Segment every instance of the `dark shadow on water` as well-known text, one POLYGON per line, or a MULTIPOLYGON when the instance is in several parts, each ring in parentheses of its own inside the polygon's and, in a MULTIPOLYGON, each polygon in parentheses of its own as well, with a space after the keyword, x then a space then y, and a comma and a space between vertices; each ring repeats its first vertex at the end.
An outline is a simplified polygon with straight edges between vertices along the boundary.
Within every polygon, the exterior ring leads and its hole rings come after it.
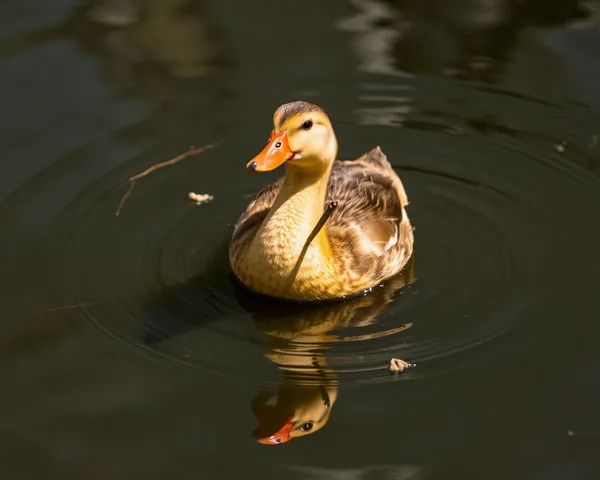
POLYGON ((161 290, 150 295, 144 303, 143 313, 145 328, 139 337, 146 346, 158 346, 164 341, 184 335, 193 330, 205 327, 210 320, 218 320, 222 315, 231 311, 231 299, 237 287, 227 274, 227 269, 223 267, 228 265, 228 243, 224 241, 221 247, 214 254, 204 274, 199 275, 182 284, 174 285, 164 285, 161 290), (224 293, 225 297, 222 304, 211 294, 217 290, 224 293))
POLYGON ((339 382, 335 368, 328 365, 327 350, 335 343, 358 342, 398 333, 410 328, 411 324, 407 323, 391 330, 345 335, 343 331, 375 325, 380 315, 392 305, 399 291, 414 281, 414 256, 402 272, 366 294, 343 300, 311 304, 278 300, 256 294, 242 287, 222 265, 228 265, 228 246, 225 242, 216 254, 206 273, 174 288, 167 287, 148 298, 144 308, 144 327, 139 337, 145 347, 160 349, 162 343, 218 323, 224 313, 240 310, 249 314, 256 330, 264 339, 260 341, 260 354, 276 365, 283 375, 277 392, 262 390, 251 400, 251 409, 259 423, 252 436, 260 443, 274 445, 317 432, 325 426, 338 397, 339 382), (223 303, 211 301, 208 307, 209 290, 221 292, 223 303))
POLYGON ((438 176, 457 182, 476 187, 484 188, 510 199, 510 195, 497 188, 490 185, 487 185, 481 182, 477 182, 454 174, 434 170, 419 166, 406 165, 398 166, 393 167, 398 170, 411 171, 423 173, 438 176))

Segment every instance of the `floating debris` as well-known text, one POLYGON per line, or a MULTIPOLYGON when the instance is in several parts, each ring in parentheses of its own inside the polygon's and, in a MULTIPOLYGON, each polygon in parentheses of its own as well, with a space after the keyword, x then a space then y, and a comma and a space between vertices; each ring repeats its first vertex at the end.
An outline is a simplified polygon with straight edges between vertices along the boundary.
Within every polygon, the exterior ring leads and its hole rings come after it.
POLYGON ((562 142, 560 143, 555 145, 555 148, 557 152, 562 153, 565 151, 566 142, 562 142))
POLYGON ((402 372, 406 368, 415 366, 415 364, 411 364, 403 360, 396 358, 392 358, 390 361, 389 370, 394 373, 402 372))
POLYGON ((196 155, 205 151, 216 147, 219 143, 214 143, 200 147, 190 147, 188 151, 180 154, 170 159, 154 165, 145 170, 144 171, 129 178, 129 188, 122 198, 120 203, 116 211, 116 216, 119 216, 121 210, 124 204, 130 195, 135 185, 135 181, 160 168, 174 164, 190 156, 196 155))
POLYGON ((213 200, 214 198, 212 195, 208 194, 198 194, 190 191, 188 195, 190 200, 195 201, 197 205, 199 205, 203 203, 207 203, 213 200))

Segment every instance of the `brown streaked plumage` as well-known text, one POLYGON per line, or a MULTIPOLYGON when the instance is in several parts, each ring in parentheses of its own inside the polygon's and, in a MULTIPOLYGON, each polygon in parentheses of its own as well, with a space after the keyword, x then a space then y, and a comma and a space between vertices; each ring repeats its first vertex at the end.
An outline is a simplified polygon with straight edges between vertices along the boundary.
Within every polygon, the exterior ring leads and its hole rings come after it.
POLYGON ((321 108, 305 102, 293 102, 278 108, 273 118, 276 138, 279 147, 269 144, 261 154, 260 165, 268 169, 273 156, 286 154, 286 175, 260 191, 236 223, 230 246, 230 262, 234 273, 242 283, 252 290, 276 297, 307 301, 331 299, 351 295, 376 286, 401 270, 413 253, 413 230, 405 210, 408 200, 402 183, 379 146, 353 161, 336 161, 337 143, 329 118, 321 108), (302 246, 330 201, 338 201, 338 207, 303 255, 302 246))

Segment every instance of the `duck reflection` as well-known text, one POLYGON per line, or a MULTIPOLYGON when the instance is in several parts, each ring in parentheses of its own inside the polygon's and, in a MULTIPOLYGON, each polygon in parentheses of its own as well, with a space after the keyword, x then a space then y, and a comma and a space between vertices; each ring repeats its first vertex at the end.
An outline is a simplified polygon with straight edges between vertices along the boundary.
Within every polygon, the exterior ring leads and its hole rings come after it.
POLYGON ((258 425, 252 436, 259 442, 268 445, 283 444, 294 438, 310 435, 320 430, 327 424, 338 395, 339 380, 334 369, 327 364, 326 351, 334 342, 368 340, 376 337, 399 332, 408 328, 410 323, 390 331, 347 337, 335 335, 332 331, 345 327, 363 327, 373 324, 379 315, 390 306, 396 292, 414 280, 414 259, 411 259, 403 271, 370 294, 342 302, 302 307, 285 305, 275 314, 270 304, 270 312, 256 311, 254 319, 257 329, 268 337, 266 357, 283 371, 283 379, 277 392, 261 392, 253 400, 251 406, 258 425))

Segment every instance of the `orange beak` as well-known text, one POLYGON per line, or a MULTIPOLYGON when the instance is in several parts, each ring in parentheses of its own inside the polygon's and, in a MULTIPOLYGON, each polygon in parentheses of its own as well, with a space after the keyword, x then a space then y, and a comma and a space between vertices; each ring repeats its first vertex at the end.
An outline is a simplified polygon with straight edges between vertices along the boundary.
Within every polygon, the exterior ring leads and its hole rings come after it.
POLYGON ((288 141, 287 131, 283 130, 282 132, 276 133, 272 130, 270 139, 266 147, 255 157, 251 161, 247 163, 246 168, 250 171, 270 171, 280 166, 286 161, 291 159, 294 157, 294 153, 290 148, 288 141))
POLYGON ((285 443, 291 439, 290 433, 292 426, 292 418, 294 417, 289 417, 283 426, 283 427, 273 434, 267 437, 259 435, 258 432, 255 432, 254 436, 257 441, 262 444, 269 445, 275 445, 285 443))

